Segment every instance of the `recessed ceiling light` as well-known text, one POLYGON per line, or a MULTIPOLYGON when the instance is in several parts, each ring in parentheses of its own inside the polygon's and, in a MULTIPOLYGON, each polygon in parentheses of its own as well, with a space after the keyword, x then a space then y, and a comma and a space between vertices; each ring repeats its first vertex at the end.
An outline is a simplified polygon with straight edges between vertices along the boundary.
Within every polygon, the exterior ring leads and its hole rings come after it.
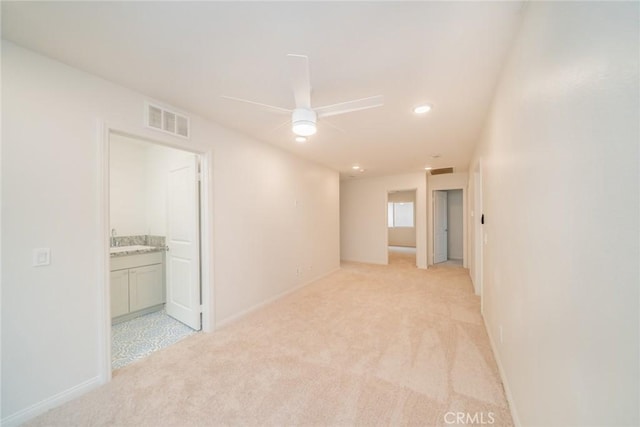
POLYGON ((423 169, 427 171, 432 170, 432 168, 433 167, 428 166, 423 169))
POLYGON ((307 138, 303 136, 297 136, 295 139, 295 141, 299 143, 303 143, 307 142, 307 138))
POLYGON ((359 170, 362 168, 358 165, 353 165, 352 168, 354 170, 359 170))
POLYGON ((432 106, 427 104, 423 105, 421 105, 414 108, 413 111, 414 113, 419 114, 424 114, 428 112, 432 109, 432 106))

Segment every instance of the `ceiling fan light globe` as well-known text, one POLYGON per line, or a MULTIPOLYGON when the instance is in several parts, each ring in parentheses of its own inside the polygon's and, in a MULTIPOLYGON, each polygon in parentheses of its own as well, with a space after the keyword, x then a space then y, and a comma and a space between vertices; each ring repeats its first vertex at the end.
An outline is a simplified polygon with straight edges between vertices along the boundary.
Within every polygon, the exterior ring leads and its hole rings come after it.
POLYGON ((310 136, 316 133, 316 121, 317 117, 315 112, 312 110, 304 108, 298 108, 293 111, 292 118, 292 129, 293 133, 299 136, 310 136))
POLYGON ((316 126, 314 122, 306 121, 297 121, 299 122, 294 122, 292 127, 293 133, 299 136, 307 137, 315 134, 317 130, 316 126))

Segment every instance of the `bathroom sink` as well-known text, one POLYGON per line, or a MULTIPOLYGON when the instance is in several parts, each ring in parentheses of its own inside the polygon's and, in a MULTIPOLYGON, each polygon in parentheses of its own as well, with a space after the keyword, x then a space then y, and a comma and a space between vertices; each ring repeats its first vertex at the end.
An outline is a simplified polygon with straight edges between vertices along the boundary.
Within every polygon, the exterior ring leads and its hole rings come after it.
POLYGON ((128 246, 110 247, 110 253, 112 254, 117 253, 128 252, 143 251, 155 249, 156 248, 152 246, 138 245, 132 245, 128 246))

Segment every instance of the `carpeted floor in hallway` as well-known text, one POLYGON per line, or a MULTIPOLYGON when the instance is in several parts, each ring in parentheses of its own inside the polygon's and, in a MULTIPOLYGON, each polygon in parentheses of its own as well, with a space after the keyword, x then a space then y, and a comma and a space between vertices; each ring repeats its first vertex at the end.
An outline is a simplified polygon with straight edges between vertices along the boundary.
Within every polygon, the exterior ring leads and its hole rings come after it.
POLYGON ((411 267, 416 268, 416 247, 410 247, 388 246, 388 261, 389 265, 396 267, 411 267))
POLYGON ((441 426, 454 419, 450 413, 480 414, 475 419, 494 420, 493 426, 511 426, 512 422, 497 368, 479 310, 479 298, 474 295, 467 270, 462 268, 437 268, 422 270, 402 264, 385 266, 345 263, 340 270, 273 303, 214 333, 191 335, 175 345, 115 372, 112 382, 41 416, 29 424, 33 426, 203 426, 226 425, 242 426, 293 425, 315 426, 390 425, 441 426))

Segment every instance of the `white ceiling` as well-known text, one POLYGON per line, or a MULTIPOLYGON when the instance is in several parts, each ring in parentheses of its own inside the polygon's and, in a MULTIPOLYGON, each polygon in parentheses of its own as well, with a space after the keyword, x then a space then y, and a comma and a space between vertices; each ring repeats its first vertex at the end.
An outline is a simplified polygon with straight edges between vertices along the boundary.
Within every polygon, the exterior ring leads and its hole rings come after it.
POLYGON ((465 170, 482 127, 506 53, 518 28, 522 2, 83 2, 2 2, 2 35, 13 42, 204 117, 342 172, 343 176, 352 175, 351 166, 357 162, 367 170, 361 177, 423 170, 426 165, 465 170), (221 98, 223 94, 293 109, 294 103, 285 56, 289 53, 309 55, 312 90, 312 106, 316 107, 377 95, 386 97, 383 107, 327 118, 344 132, 319 121, 318 132, 307 144, 295 143, 289 125, 276 129, 287 117, 221 98), (428 102, 435 107, 426 117, 412 114, 412 106, 428 102))

